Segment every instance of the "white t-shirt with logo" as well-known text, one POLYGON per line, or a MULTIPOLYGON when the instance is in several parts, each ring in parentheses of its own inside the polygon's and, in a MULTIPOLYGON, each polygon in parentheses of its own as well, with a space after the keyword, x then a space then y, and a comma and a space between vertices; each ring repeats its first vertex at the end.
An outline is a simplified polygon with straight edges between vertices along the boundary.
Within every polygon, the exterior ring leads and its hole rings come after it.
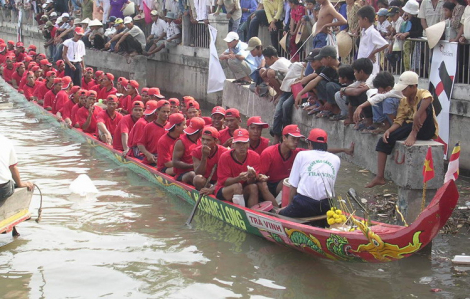
POLYGON ((325 199, 329 196, 325 188, 326 188, 331 195, 334 195, 334 187, 336 179, 340 166, 340 158, 333 154, 324 151, 312 150, 298 152, 294 161, 289 180, 290 185, 297 188, 297 193, 311 198, 317 200, 325 199))
POLYGON ((1 146, 0 155, 0 184, 6 183, 12 179, 11 171, 9 167, 14 165, 18 163, 16 153, 12 143, 9 139, 4 136, 0 134, 0 142, 1 146))

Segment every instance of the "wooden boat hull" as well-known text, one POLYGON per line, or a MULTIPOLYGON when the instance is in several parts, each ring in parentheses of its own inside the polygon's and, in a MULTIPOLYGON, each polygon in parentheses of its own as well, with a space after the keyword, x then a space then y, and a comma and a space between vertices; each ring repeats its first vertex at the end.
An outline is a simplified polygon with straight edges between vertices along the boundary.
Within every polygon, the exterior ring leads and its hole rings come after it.
POLYGON ((33 192, 28 191, 27 188, 19 188, 15 190, 14 194, 5 200, 0 202, 0 233, 8 233, 12 231, 15 226, 22 222, 31 218, 31 213, 29 212, 29 208, 33 192))
MULTIPOLYGON (((312 255, 333 260, 353 262, 370 262, 374 263, 396 261, 412 255, 430 243, 447 221, 456 205, 459 196, 455 183, 451 181, 440 188, 432 201, 411 226, 406 227, 375 222, 370 229, 365 228, 351 232, 341 232, 304 225, 270 216, 227 202, 218 200, 212 196, 203 196, 199 209, 239 229, 264 238, 272 242, 291 247, 312 255)), ((172 177, 158 172, 155 168, 142 164, 138 159, 122 157, 121 153, 104 144, 87 134, 75 129, 68 129, 62 124, 64 128, 76 137, 85 138, 88 143, 117 163, 127 167, 167 191, 194 205, 200 195, 198 191, 186 184, 177 181, 172 177)), ((28 102, 34 112, 43 114, 50 118, 56 118, 34 102, 28 102)), ((23 97, 20 101, 27 102, 23 97)))

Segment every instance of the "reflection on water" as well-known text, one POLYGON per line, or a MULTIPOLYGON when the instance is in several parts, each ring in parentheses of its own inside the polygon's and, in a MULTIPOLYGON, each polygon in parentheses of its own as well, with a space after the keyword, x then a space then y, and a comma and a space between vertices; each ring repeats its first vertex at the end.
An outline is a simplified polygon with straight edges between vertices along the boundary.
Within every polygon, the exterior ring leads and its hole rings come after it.
MULTIPOLYGON (((0 259, 0 298, 95 298, 99 297, 120 298, 375 298, 426 298, 431 295, 441 298, 466 298, 469 284, 465 277, 455 277, 448 258, 465 250, 469 240, 463 236, 454 237, 438 236, 432 260, 423 255, 390 264, 349 264, 320 260, 242 232, 206 214, 197 214, 190 228, 184 225, 192 207, 181 200, 166 193, 130 171, 109 161, 85 143, 74 140, 65 132, 51 122, 30 113, 19 104, 10 110, 0 110, 0 132, 13 140, 21 162, 19 166, 24 178, 34 180, 40 187, 44 195, 42 222, 27 221, 18 227, 21 237, 12 242, 11 236, 0 235, 0 259), (68 185, 81 173, 89 175, 100 192, 95 198, 82 198, 70 195, 68 185), (443 292, 430 294, 430 288, 441 288, 443 292)), ((38 206, 38 199, 35 195, 33 206, 38 206)))

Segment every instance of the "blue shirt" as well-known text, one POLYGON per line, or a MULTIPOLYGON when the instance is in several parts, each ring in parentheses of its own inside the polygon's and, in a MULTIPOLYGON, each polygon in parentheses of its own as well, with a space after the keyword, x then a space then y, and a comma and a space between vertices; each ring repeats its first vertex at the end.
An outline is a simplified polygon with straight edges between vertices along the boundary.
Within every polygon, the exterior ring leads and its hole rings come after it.
POLYGON ((242 13, 241 22, 242 23, 246 21, 251 13, 255 12, 257 8, 257 4, 256 0, 241 0, 240 5, 242 9, 244 8, 248 9, 248 12, 244 12, 242 13))
POLYGON ((285 26, 286 25, 287 25, 290 19, 290 8, 289 3, 290 2, 286 1, 284 3, 284 11, 285 13, 283 22, 285 26))
POLYGON ((264 60, 264 56, 263 55, 254 57, 255 56, 252 56, 251 52, 246 56, 245 60, 250 68, 252 73, 260 67, 262 60, 264 60))
MULTIPOLYGON (((343 4, 340 8, 339 12, 347 21, 347 4, 343 4)), ((346 30, 348 28, 348 24, 347 24, 340 26, 340 30, 346 30)))
MULTIPOLYGON (((245 49, 249 46, 247 44, 241 41, 239 41, 236 46, 232 49, 232 52, 237 55, 242 55, 245 57, 250 53, 245 49)), ((230 49, 226 49, 224 53, 228 53, 230 49)))

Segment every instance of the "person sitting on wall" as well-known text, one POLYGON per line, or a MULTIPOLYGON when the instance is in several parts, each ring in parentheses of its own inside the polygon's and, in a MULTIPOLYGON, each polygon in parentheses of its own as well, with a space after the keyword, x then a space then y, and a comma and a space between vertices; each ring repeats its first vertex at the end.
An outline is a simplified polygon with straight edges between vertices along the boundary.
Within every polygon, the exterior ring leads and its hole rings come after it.
POLYGON ((134 25, 132 17, 124 17, 124 24, 127 28, 122 32, 120 37, 118 41, 115 46, 115 51, 119 51, 121 50, 125 52, 131 56, 134 56, 138 54, 143 54, 143 49, 145 49, 146 43, 145 35, 139 27, 134 25))
POLYGON ((223 52, 219 57, 220 63, 223 69, 230 69, 234 76, 236 80, 232 83, 239 83, 243 85, 250 84, 251 80, 250 77, 251 71, 250 67, 245 60, 249 53, 247 50, 248 45, 245 43, 239 40, 239 35, 235 32, 229 32, 224 40, 228 44, 228 49, 223 52))
POLYGON ((173 12, 168 12, 166 16, 167 23, 167 27, 165 33, 166 40, 161 39, 157 43, 152 46, 146 54, 148 56, 152 55, 160 51, 165 48, 170 49, 175 47, 181 43, 181 31, 175 22, 176 16, 173 12))
POLYGON ((122 36, 122 35, 126 29, 123 19, 119 18, 118 17, 115 21, 114 26, 116 30, 115 32, 110 38, 106 44, 105 43, 104 49, 110 51, 119 52, 119 50, 115 48, 116 45, 122 36))
MULTIPOLYGON (((292 63, 284 57, 279 57, 276 49, 272 46, 267 46, 262 52, 266 62, 267 67, 259 69, 259 74, 262 80, 270 87, 276 92, 276 98, 282 95, 283 92, 280 88, 283 80, 288 72, 289 68, 292 63)), ((256 92, 261 96, 264 96, 259 87, 256 92)), ((268 95, 266 92, 264 95, 268 95)))
POLYGON ((166 33, 168 25, 164 19, 159 17, 158 12, 157 10, 152 10, 150 14, 153 22, 151 26, 151 34, 147 37, 146 42, 146 46, 145 50, 148 52, 152 46, 156 44, 161 40, 165 40, 166 36, 166 33))

